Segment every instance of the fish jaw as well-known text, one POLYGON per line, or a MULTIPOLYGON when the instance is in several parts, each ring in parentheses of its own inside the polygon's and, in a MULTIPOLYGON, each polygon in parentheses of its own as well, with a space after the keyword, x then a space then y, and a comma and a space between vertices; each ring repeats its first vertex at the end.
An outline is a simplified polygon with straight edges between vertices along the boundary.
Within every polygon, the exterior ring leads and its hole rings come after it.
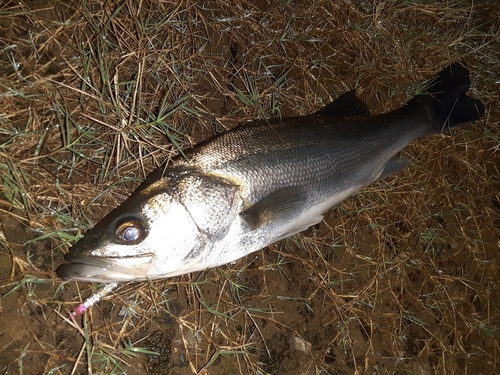
POLYGON ((74 255, 69 253, 64 257, 69 262, 58 267, 57 273, 59 277, 66 280, 88 282, 105 283, 135 281, 141 281, 172 277, 203 270, 212 266, 203 262, 200 255, 196 258, 187 258, 178 262, 169 262, 168 258, 160 259, 154 254, 150 253, 137 256, 121 257, 103 257, 87 255, 74 255))
POLYGON ((141 256, 131 257, 100 257, 84 255, 76 255, 69 253, 64 257, 69 263, 61 265, 57 271, 59 277, 66 280, 92 282, 104 283, 129 281, 136 280, 145 280, 152 267, 153 254, 145 254, 141 256))

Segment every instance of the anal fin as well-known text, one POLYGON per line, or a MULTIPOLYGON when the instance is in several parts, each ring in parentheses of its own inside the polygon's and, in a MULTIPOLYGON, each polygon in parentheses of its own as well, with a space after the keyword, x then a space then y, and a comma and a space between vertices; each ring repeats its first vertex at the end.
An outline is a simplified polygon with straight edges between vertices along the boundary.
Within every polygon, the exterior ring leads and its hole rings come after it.
POLYGON ((398 154, 392 157, 386 164, 380 176, 377 180, 381 180, 393 174, 398 172, 404 168, 409 164, 408 160, 401 159, 399 153, 398 154))

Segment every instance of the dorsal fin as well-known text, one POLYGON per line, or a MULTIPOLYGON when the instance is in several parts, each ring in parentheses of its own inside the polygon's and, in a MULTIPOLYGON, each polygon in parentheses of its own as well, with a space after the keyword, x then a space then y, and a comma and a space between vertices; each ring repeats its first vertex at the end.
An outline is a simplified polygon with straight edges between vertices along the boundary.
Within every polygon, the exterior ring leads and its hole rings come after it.
POLYGON ((332 116, 340 116, 353 115, 370 116, 369 110, 367 105, 359 99, 356 95, 356 90, 354 89, 343 94, 336 99, 335 100, 318 111, 317 114, 322 114, 332 116))

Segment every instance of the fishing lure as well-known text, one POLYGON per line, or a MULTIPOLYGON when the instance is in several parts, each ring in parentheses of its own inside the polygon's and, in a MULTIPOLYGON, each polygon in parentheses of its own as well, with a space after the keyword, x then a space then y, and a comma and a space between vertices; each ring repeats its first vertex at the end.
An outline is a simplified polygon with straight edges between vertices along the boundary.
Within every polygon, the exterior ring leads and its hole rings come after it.
POLYGON ((99 301, 105 296, 110 293, 113 289, 117 287, 118 283, 114 282, 106 285, 93 294, 82 303, 75 307, 70 313, 70 317, 75 318, 82 315, 93 305, 99 301))

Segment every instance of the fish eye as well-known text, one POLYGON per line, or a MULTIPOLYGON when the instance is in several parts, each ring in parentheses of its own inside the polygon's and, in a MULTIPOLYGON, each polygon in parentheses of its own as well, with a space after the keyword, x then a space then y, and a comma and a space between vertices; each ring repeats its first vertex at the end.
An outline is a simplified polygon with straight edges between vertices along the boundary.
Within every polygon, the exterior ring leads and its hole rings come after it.
POLYGON ((136 244, 142 241, 146 236, 146 230, 142 222, 134 218, 123 222, 118 226, 115 232, 116 237, 122 243, 131 245, 136 244))

